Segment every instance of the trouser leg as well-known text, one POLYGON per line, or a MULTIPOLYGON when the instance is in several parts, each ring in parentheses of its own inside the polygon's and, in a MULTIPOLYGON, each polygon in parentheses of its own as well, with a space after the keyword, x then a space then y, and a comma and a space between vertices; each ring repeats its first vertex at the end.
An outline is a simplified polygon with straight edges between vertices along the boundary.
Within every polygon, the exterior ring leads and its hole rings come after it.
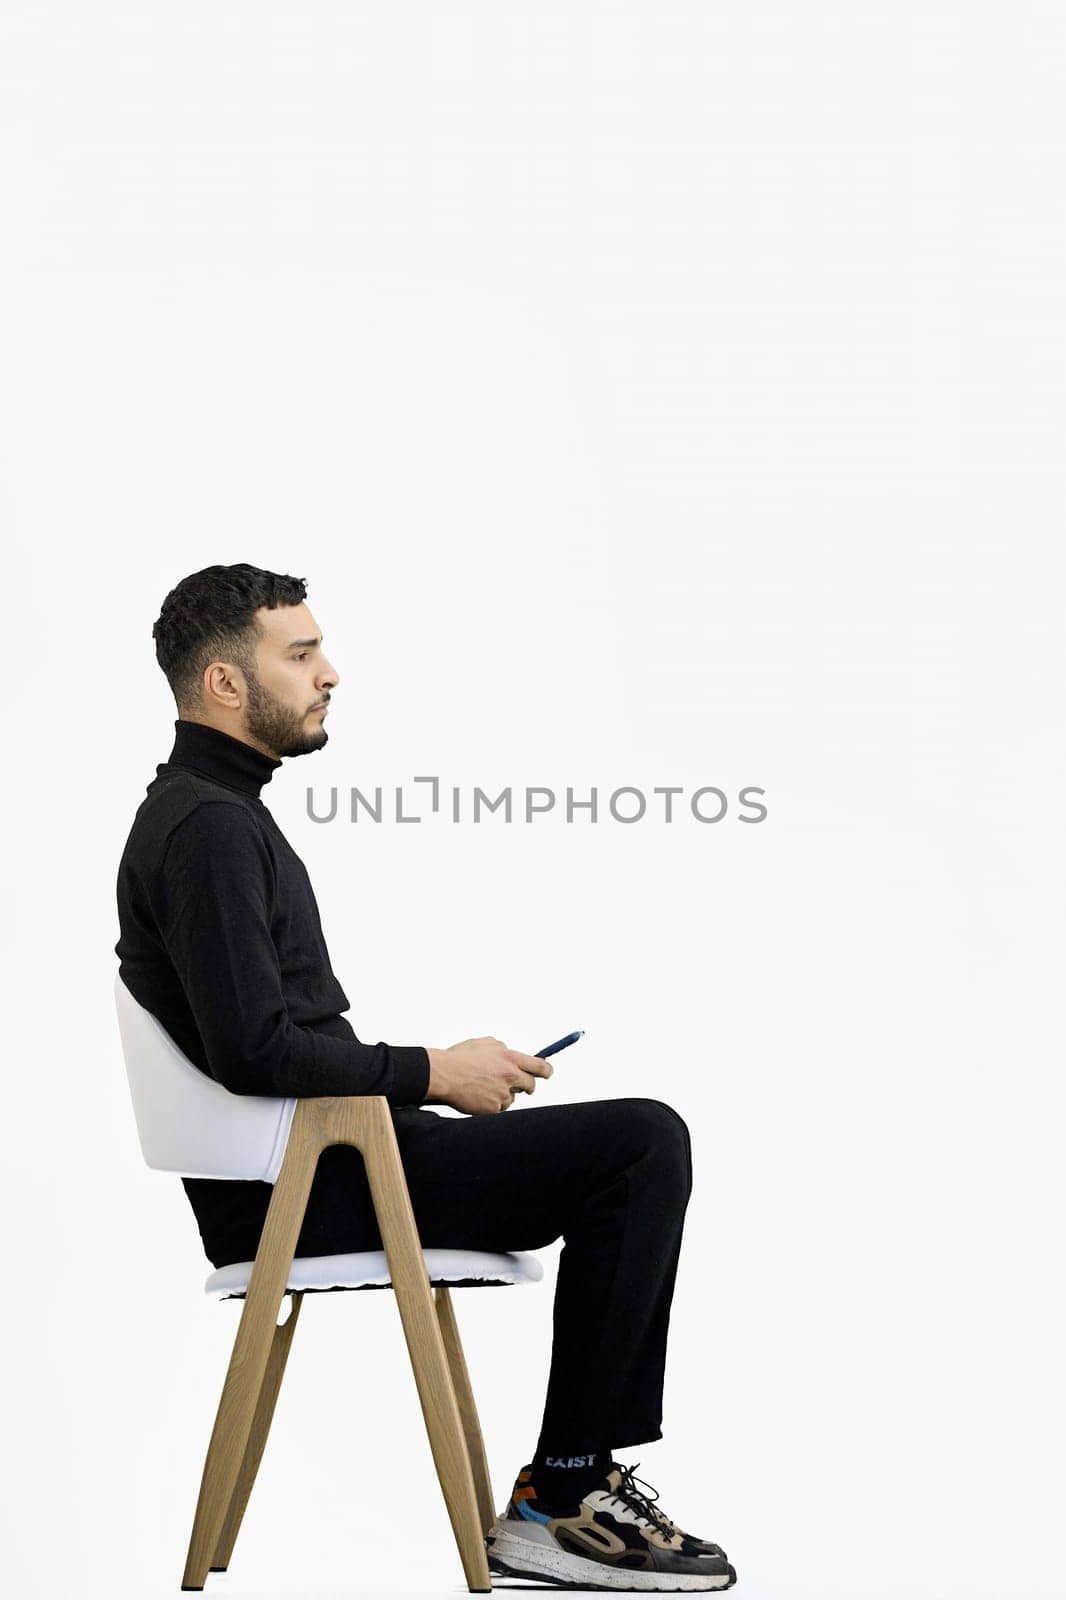
MULTIPOLYGON (((553 1345, 540 1444, 564 1450, 615 1448, 661 1438, 662 1402, 669 1316, 692 1177, 689 1130, 674 1109, 655 1099, 626 1098, 553 1107, 528 1107, 484 1117, 394 1117, 412 1204, 423 1247, 532 1251, 563 1238, 553 1313, 553 1345)), ((360 1158, 350 1147, 324 1151, 296 1253, 310 1254, 381 1248, 360 1158)))
POLYGON ((631 1113, 638 1147, 619 1173, 594 1186, 565 1229, 553 1315, 553 1353, 538 1448, 570 1453, 621 1447, 660 1438, 668 1329, 691 1179, 685 1124, 665 1122, 659 1101, 629 1102, 646 1110, 631 1113))

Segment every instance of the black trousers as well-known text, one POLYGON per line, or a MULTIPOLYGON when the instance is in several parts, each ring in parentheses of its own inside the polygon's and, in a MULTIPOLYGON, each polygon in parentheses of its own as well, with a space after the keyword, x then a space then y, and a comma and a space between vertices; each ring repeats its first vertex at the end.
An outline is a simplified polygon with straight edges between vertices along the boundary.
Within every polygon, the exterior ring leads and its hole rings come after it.
MULTIPOLYGON (((392 1114, 422 1246, 514 1251, 535 1250, 563 1238, 553 1311, 553 1341, 548 1386, 538 1447, 569 1454, 616 1448, 662 1438, 662 1403, 669 1316, 692 1177, 690 1136, 685 1122, 671 1107, 655 1099, 624 1098, 545 1107, 515 1105, 500 1115, 446 1117, 424 1107, 398 1109, 392 1114)), ((299 1256, 383 1248, 360 1153, 352 1146, 333 1146, 322 1152, 296 1251, 299 1256)))

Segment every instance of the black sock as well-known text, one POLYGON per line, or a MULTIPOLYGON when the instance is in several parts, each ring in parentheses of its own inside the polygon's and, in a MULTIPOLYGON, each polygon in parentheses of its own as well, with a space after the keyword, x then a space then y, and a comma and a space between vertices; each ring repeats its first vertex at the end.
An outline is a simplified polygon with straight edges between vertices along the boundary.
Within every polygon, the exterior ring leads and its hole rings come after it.
POLYGON ((612 1456, 610 1449, 604 1448, 590 1452, 560 1452, 538 1448, 532 1459, 532 1483, 539 1498, 551 1505, 567 1507, 576 1506, 585 1494, 605 1478, 611 1466, 612 1456))

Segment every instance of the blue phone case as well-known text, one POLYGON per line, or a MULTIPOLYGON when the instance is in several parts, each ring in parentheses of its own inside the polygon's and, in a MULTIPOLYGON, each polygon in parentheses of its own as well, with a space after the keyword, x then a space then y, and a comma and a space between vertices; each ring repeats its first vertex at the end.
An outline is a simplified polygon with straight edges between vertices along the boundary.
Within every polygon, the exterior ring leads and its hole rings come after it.
POLYGON ((585 1030, 578 1030, 558 1040, 535 1053, 539 1057, 545 1058, 565 1048, 574 1043, 584 1034, 585 1030))

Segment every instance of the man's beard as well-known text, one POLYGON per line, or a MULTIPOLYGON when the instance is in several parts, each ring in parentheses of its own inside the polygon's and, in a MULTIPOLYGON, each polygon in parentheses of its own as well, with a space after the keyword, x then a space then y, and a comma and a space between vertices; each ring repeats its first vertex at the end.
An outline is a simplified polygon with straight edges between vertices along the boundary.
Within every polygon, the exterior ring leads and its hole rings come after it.
POLYGON ((328 741, 328 734, 324 726, 308 729, 306 720, 272 695, 254 675, 246 672, 245 677, 248 694, 246 725, 248 733, 276 752, 279 758, 312 752, 323 747, 328 741))

